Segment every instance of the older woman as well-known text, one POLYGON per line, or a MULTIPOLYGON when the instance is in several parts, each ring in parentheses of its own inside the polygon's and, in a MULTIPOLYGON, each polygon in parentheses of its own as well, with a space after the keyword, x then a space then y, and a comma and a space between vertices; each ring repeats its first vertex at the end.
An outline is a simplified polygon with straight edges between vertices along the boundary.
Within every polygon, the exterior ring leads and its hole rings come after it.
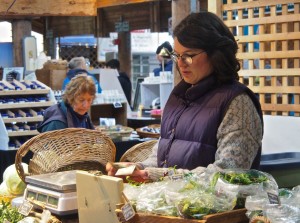
POLYGON ((66 87, 63 97, 63 101, 60 103, 52 106, 48 108, 44 111, 44 119, 42 123, 38 126, 38 131, 43 132, 67 128, 81 128, 94 129, 94 127, 87 112, 88 112, 95 97, 96 92, 95 85, 92 78, 86 75, 79 75, 71 79, 71 80, 66 87))

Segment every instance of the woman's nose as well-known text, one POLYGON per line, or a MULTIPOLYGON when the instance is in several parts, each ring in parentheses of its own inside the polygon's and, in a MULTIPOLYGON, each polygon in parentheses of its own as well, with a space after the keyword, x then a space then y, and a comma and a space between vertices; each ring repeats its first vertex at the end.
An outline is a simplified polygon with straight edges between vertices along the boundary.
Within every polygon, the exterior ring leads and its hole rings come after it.
POLYGON ((178 59, 178 63, 177 61, 179 67, 184 67, 188 66, 180 56, 178 59))

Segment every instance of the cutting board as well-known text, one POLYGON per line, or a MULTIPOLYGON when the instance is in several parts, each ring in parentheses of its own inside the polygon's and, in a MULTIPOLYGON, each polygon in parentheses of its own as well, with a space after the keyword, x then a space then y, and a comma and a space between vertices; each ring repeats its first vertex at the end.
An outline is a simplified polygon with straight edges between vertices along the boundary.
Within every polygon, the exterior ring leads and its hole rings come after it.
POLYGON ((85 171, 78 171, 76 174, 77 200, 78 206, 79 223, 119 223, 118 219, 115 212, 116 204, 123 203, 122 193, 123 189, 123 180, 119 178, 103 175, 99 176, 89 173, 85 171))

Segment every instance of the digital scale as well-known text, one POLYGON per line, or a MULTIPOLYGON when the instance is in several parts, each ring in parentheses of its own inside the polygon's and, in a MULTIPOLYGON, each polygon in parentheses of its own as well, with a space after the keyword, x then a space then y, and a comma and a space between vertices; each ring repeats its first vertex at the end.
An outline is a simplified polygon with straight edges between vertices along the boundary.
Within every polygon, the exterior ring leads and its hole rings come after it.
POLYGON ((29 200, 37 201, 42 204, 52 213, 59 215, 64 215, 73 214, 78 212, 77 203, 76 180, 76 169, 71 171, 67 171, 51 173, 38 175, 26 176, 24 181, 27 183, 27 187, 24 193, 24 199, 29 200))
POLYGON ((100 218, 101 223, 119 223, 115 210, 118 204, 124 204, 123 189, 123 180, 120 178, 103 175, 98 171, 90 172, 78 170, 70 170, 72 171, 67 171, 30 176, 26 176, 25 179, 27 187, 24 193, 24 200, 30 200, 37 201, 37 203, 41 203, 52 213, 60 216, 78 213, 80 223, 98 223, 100 218))

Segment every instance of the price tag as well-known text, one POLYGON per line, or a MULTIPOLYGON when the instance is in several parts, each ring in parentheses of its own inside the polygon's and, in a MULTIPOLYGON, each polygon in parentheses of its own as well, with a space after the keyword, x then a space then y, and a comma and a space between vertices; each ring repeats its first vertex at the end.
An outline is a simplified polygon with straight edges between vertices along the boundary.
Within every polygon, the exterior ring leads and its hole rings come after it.
POLYGON ((276 204, 280 205, 280 201, 278 195, 275 194, 270 192, 267 192, 268 197, 270 204, 276 204))
POLYGON ((120 102, 114 102, 113 104, 114 108, 121 108, 122 107, 122 103, 120 102))
POLYGON ((131 219, 135 216, 135 212, 131 204, 130 203, 126 203, 121 209, 124 217, 126 221, 130 220, 131 219))
POLYGON ((18 212, 23 215, 26 216, 28 216, 33 207, 33 206, 29 201, 25 200, 24 200, 20 207, 19 206, 18 212))
POLYGON ((173 181, 182 180, 184 178, 183 174, 175 174, 171 176, 170 175, 170 179, 173 181))

